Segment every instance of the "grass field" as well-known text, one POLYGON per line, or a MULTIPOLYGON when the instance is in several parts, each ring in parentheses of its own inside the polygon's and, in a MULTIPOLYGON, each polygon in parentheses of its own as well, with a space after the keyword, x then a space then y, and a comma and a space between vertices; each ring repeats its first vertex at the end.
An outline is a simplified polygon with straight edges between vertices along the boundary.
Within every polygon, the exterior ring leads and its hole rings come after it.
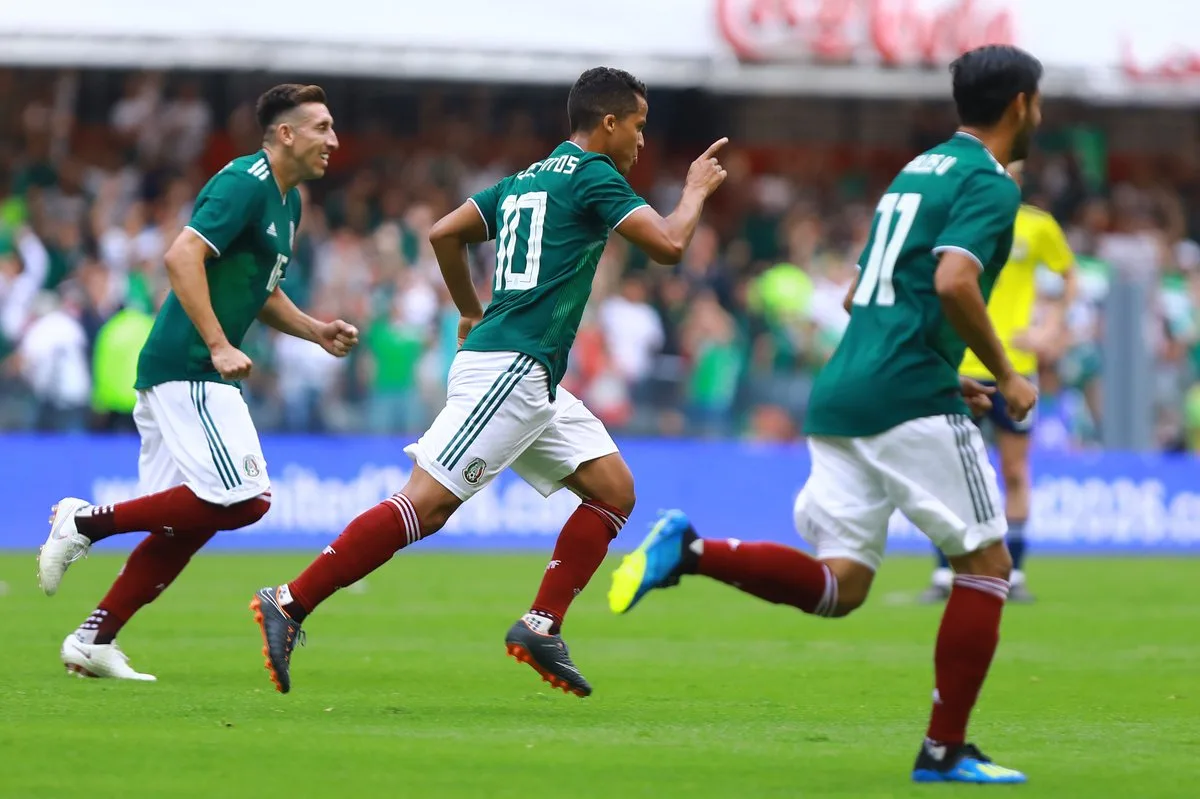
POLYGON ((812 619, 697 579, 650 598, 627 618, 612 617, 604 604, 610 562, 571 613, 566 639, 597 692, 587 701, 548 690, 531 670, 503 657, 503 634, 530 601, 545 558, 415 554, 398 557, 380 573, 330 601, 308 623, 309 643, 293 657, 293 693, 276 695, 262 666, 261 641, 246 605, 255 587, 292 576, 307 557, 201 555, 166 596, 137 619, 120 638, 135 667, 159 675, 155 685, 68 679, 56 658, 61 639, 90 611, 121 563, 109 554, 76 564, 54 599, 37 592, 32 554, 1 556, 0 796, 5 797, 368 797, 842 797, 869 798, 975 795, 977 791, 1016 791, 1028 797, 1195 797, 1200 747, 1200 560, 1040 560, 1031 571, 1040 604, 1008 609, 999 653, 971 736, 995 759, 1030 773, 1028 786, 990 789, 911 785, 906 779, 927 718, 931 681, 931 650, 940 610, 911 603, 928 574, 924 558, 888 561, 867 607, 844 621, 812 619))

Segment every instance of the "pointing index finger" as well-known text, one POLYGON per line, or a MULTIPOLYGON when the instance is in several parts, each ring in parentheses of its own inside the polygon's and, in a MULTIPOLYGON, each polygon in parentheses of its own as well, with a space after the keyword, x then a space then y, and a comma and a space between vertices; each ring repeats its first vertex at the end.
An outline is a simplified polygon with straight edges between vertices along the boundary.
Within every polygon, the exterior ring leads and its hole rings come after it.
POLYGON ((723 137, 708 147, 701 157, 702 158, 708 158, 713 156, 725 145, 729 142, 728 137, 723 137))

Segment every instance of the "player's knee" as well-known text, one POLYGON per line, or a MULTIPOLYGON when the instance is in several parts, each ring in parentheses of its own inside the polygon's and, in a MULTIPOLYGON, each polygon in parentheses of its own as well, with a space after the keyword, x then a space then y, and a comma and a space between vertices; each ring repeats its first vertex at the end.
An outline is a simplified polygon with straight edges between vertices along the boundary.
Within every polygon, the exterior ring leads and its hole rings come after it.
POLYGON ((869 592, 863 592, 847 596, 839 594, 837 606, 834 611, 830 616, 832 618, 841 618, 849 615, 854 611, 861 607, 866 601, 869 592))
POLYGON ((864 604, 869 595, 875 572, 866 565, 855 560, 843 558, 831 558, 824 561, 837 581, 837 600, 834 612, 829 615, 834 618, 845 617, 864 604))
POLYGON ((636 498, 634 484, 631 474, 627 480, 619 481, 615 484, 612 490, 612 498, 605 501, 609 504, 619 509, 628 517, 632 512, 636 503, 636 498))
POLYGON ((1007 493, 1022 492, 1028 490, 1030 481, 1030 470, 1028 464, 1025 460, 1014 459, 1002 464, 1001 472, 1007 493))
POLYGON ((1000 540, 974 552, 950 559, 956 573, 991 577, 1008 580, 1011 573, 1013 564, 1011 556, 1004 541, 1000 540))

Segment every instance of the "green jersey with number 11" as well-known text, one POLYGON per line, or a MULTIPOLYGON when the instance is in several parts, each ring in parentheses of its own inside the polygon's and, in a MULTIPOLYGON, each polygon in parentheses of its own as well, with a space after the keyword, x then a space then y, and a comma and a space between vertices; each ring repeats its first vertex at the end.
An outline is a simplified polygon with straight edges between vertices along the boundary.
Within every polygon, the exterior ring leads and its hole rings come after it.
MULTIPOLYGON (((282 195, 264 150, 254 154, 236 159, 209 180, 198 195, 188 229, 205 241, 214 253, 207 258, 205 266, 211 305, 225 335, 233 347, 240 347, 246 333, 285 274, 301 215, 300 194, 295 188, 282 195)), ((161 308, 139 358, 135 388, 146 389, 165 382, 188 380, 235 383, 222 379, 212 366, 209 351, 173 291, 161 308)))
POLYGON ((489 238, 496 239, 496 259, 492 299, 482 319, 467 337, 463 349, 474 351, 511 351, 529 355, 547 368, 551 398, 566 369, 567 359, 591 291, 593 277, 610 232, 632 212, 645 205, 607 156, 586 151, 570 141, 560 144, 548 157, 470 197, 486 223, 489 238))
POLYGON ((961 131, 948 141, 917 157, 900 172, 877 205, 873 229, 859 262, 859 281, 852 300, 850 321, 839 347, 813 383, 805 429, 809 435, 860 437, 875 435, 913 419, 936 415, 968 413, 958 383, 958 369, 967 348, 943 314, 934 279, 941 252, 959 251, 980 266, 980 287, 986 301, 1012 247, 1014 221, 1020 202, 1021 190, 979 140, 961 131))

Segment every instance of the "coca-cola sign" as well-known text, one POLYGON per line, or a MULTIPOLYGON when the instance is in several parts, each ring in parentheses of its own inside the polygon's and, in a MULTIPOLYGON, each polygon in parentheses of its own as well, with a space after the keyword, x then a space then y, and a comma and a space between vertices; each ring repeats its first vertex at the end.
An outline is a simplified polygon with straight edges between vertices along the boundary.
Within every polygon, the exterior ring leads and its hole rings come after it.
POLYGON ((965 51, 987 44, 1014 44, 1014 24, 1010 10, 986 0, 785 0, 715 0, 720 33, 740 60, 754 62, 803 60, 824 63, 879 63, 889 66, 921 65, 930 66, 945 65, 965 51))
POLYGON ((1122 42, 1121 69, 1129 80, 1138 83, 1158 83, 1163 84, 1200 83, 1200 50, 1182 48, 1177 48, 1159 59, 1156 64, 1138 60, 1130 40, 1126 37, 1122 42))

